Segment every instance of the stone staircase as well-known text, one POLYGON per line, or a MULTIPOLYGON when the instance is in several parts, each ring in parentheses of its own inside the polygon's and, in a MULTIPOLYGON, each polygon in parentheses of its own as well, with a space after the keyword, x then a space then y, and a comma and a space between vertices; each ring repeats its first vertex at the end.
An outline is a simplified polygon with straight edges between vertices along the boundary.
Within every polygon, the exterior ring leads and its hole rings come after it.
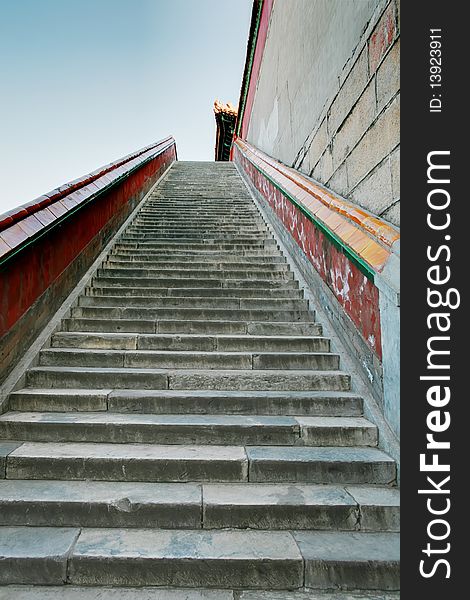
MULTIPOLYGON (((350 375, 342 371, 340 357, 333 352, 283 255, 232 163, 175 163, 113 247, 33 368, 26 373, 26 385, 10 395, 9 412, 0 416, 0 579, 0 598, 14 598, 105 598, 106 589, 92 586, 167 586, 143 596, 136 589, 121 598, 280 600, 325 597, 305 593, 306 588, 397 590, 399 505, 395 462, 378 448, 378 429, 363 416, 362 398, 351 391, 350 375), (67 583, 69 588, 48 588, 67 583), (250 590, 284 590, 263 593, 250 590)), ((389 598, 397 596, 363 592, 347 598, 389 598)))

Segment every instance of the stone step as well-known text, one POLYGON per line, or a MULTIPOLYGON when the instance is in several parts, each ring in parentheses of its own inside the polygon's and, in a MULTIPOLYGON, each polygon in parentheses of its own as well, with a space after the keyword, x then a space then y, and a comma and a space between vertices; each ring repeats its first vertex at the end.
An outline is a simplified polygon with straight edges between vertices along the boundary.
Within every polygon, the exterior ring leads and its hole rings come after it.
POLYGON ((214 231, 210 232, 203 232, 193 233, 185 232, 179 233, 175 230, 167 233, 160 233, 141 231, 136 231, 127 229, 125 233, 118 239, 122 240, 135 240, 144 242, 153 240, 157 241, 170 239, 184 243, 200 243, 200 239, 207 243, 223 243, 226 241, 229 243, 260 243, 273 238, 268 234, 264 234, 252 233, 243 235, 239 232, 234 233, 214 231))
MULTIPOLYGON (((204 587, 209 588, 290 590, 304 588, 337 588, 397 590, 399 586, 399 535, 395 533, 308 531, 290 531, 190 530, 94 528, 24 527, 1 527, 0 532, 0 551, 4 568, 0 575, 1 584, 49 584, 63 587, 64 581, 72 585, 87 586, 99 585, 204 587)), ((172 600, 172 595, 160 597, 172 600)))
POLYGON ((166 250, 170 252, 174 249, 182 249, 186 251, 191 250, 206 250, 210 249, 219 251, 243 251, 247 250, 252 251, 270 249, 278 249, 274 240, 267 239, 262 242, 251 242, 247 243, 213 242, 206 240, 202 242, 187 242, 183 240, 173 241, 166 240, 142 241, 128 241, 124 240, 116 242, 115 248, 131 248, 145 250, 154 250, 159 249, 166 250))
POLYGON ((212 278, 192 278, 186 279, 181 277, 175 278, 171 278, 167 276, 163 278, 156 278, 152 276, 143 277, 108 276, 106 271, 98 277, 92 278, 92 286, 109 285, 115 287, 121 286, 126 287, 165 287, 169 289, 184 288, 192 288, 196 285, 199 287, 212 288, 217 287, 225 289, 250 288, 256 287, 264 290, 268 290, 268 296, 274 290, 299 289, 299 285, 297 281, 292 279, 226 279, 219 277, 218 279, 212 278))
POLYGON ((200 197, 196 199, 186 200, 180 197, 171 198, 163 198, 149 199, 146 204, 142 207, 142 212, 150 212, 156 215, 162 210, 174 211, 180 216, 187 213, 200 212, 206 211, 210 214, 219 214, 224 215, 231 214, 242 215, 255 214, 259 216, 259 213, 254 206, 250 199, 231 197, 229 203, 224 199, 205 199, 200 197))
POLYGON ((193 226, 208 227, 212 229, 224 226, 236 228, 247 227, 261 227, 265 226, 265 222, 258 216, 254 214, 246 216, 240 216, 235 214, 229 215, 220 215, 214 216, 212 211, 205 214, 201 213, 181 216, 179 208, 172 212, 158 211, 146 215, 142 214, 140 222, 177 229, 190 223, 193 226))
POLYGON ((179 414, 219 414, 321 416, 334 416, 353 417, 362 416, 362 398, 351 392, 316 392, 248 391, 164 390, 62 389, 43 389, 25 388, 14 392, 9 397, 9 408, 14 411, 40 411, 44 412, 89 411, 93 412, 109 410, 116 413, 179 414))
POLYGON ((6 479, 92 480, 97 481, 185 482, 197 481, 214 482, 291 483, 392 485, 396 482, 395 462, 379 449, 367 447, 248 446, 226 445, 180 445, 68 442, 46 442, 26 441, 6 456, 6 479))
POLYGON ((93 281, 93 286, 85 289, 85 296, 144 296, 158 298, 204 297, 209 298, 231 298, 235 299, 250 298, 297 299, 302 300, 304 296, 304 291, 296 289, 278 289, 272 290, 255 287, 251 288, 178 288, 153 287, 129 286, 116 286, 103 284, 101 280, 97 279, 93 281))
POLYGON ((149 199, 142 208, 139 214, 148 213, 158 216, 161 211, 173 211, 180 217, 183 215, 196 212, 206 212, 210 215, 216 214, 225 215, 235 214, 236 216, 254 215, 262 217, 250 199, 231 197, 228 203, 226 199, 204 198, 200 196, 196 198, 187 199, 177 196, 173 197, 149 199))
POLYGON ((321 589, 341 588, 345 589, 400 590, 400 537, 398 533, 326 532, 298 531, 293 534, 304 559, 305 573, 304 584, 306 588, 321 589))
POLYGON ((210 319, 200 320, 189 319, 181 320, 124 319, 124 318, 110 320, 105 318, 70 318, 62 320, 62 330, 70 332, 113 332, 117 333, 124 332, 149 333, 208 334, 206 335, 221 334, 275 335, 281 336, 302 335, 322 335, 322 327, 316 322, 260 322, 226 321, 210 319))
MULTIPOLYGON (((220 220, 229 218, 238 219, 239 217, 237 209, 231 213, 215 214, 213 210, 195 211, 185 211, 183 219, 176 208, 173 212, 167 209, 157 209, 152 215, 148 213, 138 215, 126 230, 131 230, 135 227, 150 227, 159 230, 163 229, 184 231, 191 230, 199 233, 205 228, 198 228, 193 221, 193 218, 206 219, 214 218, 220 220)), ((211 230, 216 230, 220 228, 226 227, 234 229, 237 233, 244 229, 252 231, 267 231, 268 229, 266 224, 260 216, 255 213, 248 213, 244 215, 252 222, 239 224, 227 224, 222 222, 220 225, 215 223, 210 225, 211 230)))
POLYGON ((313 417, 218 415, 166 415, 102 412, 95 413, 75 412, 52 413, 32 412, 8 412, 0 416, 0 438, 19 440, 53 442, 85 442, 138 443, 149 444, 156 441, 160 444, 249 445, 268 445, 349 446, 377 446, 377 428, 363 417, 313 417))
POLYGON ((330 340, 324 337, 290 336, 250 336, 246 335, 232 336, 204 336, 192 334, 179 335, 175 334, 149 334, 143 335, 106 333, 64 332, 59 332, 53 335, 51 344, 52 348, 111 349, 144 350, 178 350, 189 351, 198 350, 202 351, 241 352, 283 351, 288 352, 330 352, 330 340))
POLYGON ((193 212, 191 215, 186 213, 182 216, 176 208, 173 214, 160 209, 153 217, 143 215, 137 220, 130 224, 124 233, 131 231, 136 227, 149 227, 163 229, 167 229, 171 232, 184 231, 191 231, 195 232, 199 235, 207 229, 212 233, 221 233, 223 228, 233 229, 237 235, 241 235, 242 230, 249 230, 251 234, 261 231, 271 236, 265 222, 255 214, 242 216, 236 214, 214 215, 212 210, 210 213, 193 212))
MULTIPOLYGON (((0 559, 2 567, 0 571, 0 585, 13 584, 24 584, 51 585, 63 587, 67 577, 67 561, 80 533, 80 528, 40 527, 36 528, 26 527, 0 527, 0 559)), ((2 595, 8 600, 17 600, 18 596, 2 595)), ((0 599, 5 588, 0 587, 0 599)), ((37 591, 36 586, 33 591, 37 591)))
POLYGON ((139 279, 144 277, 148 277, 153 279, 168 278, 198 279, 202 276, 206 279, 222 280, 225 281, 229 279, 248 279, 261 280, 270 279, 282 281, 283 280, 294 280, 293 272, 284 269, 280 270, 275 270, 271 268, 254 270, 250 269, 218 269, 210 270, 202 268, 170 269, 147 266, 139 269, 138 265, 120 267, 116 266, 107 266, 105 262, 101 268, 97 270, 97 277, 101 276, 109 278, 116 277, 123 277, 139 279))
POLYGON ((161 223, 159 219, 152 220, 146 219, 137 219, 127 228, 126 232, 141 233, 169 233, 194 233, 199 235, 206 232, 227 233, 246 234, 256 234, 265 233, 268 231, 267 227, 259 224, 234 226, 236 225, 224 225, 219 224, 207 227, 196 227, 191 224, 181 224, 176 227, 161 223))
MULTIPOLYGON (((266 280, 277 284, 282 288, 284 283, 288 284, 293 281, 292 272, 282 268, 270 268, 254 270, 250 266, 246 269, 238 266, 225 268, 216 267, 208 272, 209 265, 205 270, 202 266, 197 265, 192 269, 185 269, 181 267, 173 268, 162 267, 158 264, 130 262, 126 264, 121 264, 105 261, 97 271, 93 282, 100 284, 102 279, 111 280, 111 285, 119 285, 122 279, 131 279, 137 286, 141 285, 141 279, 149 280, 174 279, 194 280, 188 287, 193 288, 198 286, 198 279, 213 281, 213 287, 229 287, 232 280, 243 281, 252 281, 250 287, 260 289, 260 280, 266 280)), ((268 300, 270 296, 270 291, 268 287, 265 295, 258 294, 258 298, 268 300)), ((160 284, 156 287, 164 287, 160 284)))
POLYGON ((148 223, 158 225, 162 224, 172 226, 193 226, 201 221, 212 224, 223 223, 230 223, 235 225, 258 226, 265 226, 266 222, 256 210, 248 209, 242 205, 236 205, 232 210, 228 211, 221 208, 207 205, 199 208, 183 208, 177 203, 170 205, 166 204, 144 207, 130 226, 135 223, 148 223))
POLYGON ((165 191, 161 194, 149 199, 142 208, 143 211, 150 212, 157 214, 162 208, 170 211, 180 209, 178 215, 180 216, 187 212, 202 211, 206 211, 210 214, 214 211, 223 214, 229 214, 233 213, 235 209, 239 209, 239 215, 252 214, 260 215, 247 195, 228 191, 226 198, 224 191, 220 188, 208 194, 206 194, 201 190, 188 190, 182 189, 165 191))
POLYGON ((218 250, 209 245, 197 249, 175 246, 171 248, 139 248, 126 245, 116 244, 111 250, 111 254, 125 254, 129 256, 143 257, 165 257, 171 260, 176 258, 187 258, 191 260, 199 258, 209 259, 212 258, 226 260, 234 259, 238 260, 241 258, 245 259, 248 257, 258 260, 264 261, 282 259, 286 260, 279 249, 272 247, 249 249, 239 249, 235 252, 233 249, 227 250, 218 250))
POLYGON ((56 600, 109 600, 229 600, 399 600, 393 592, 338 593, 340 589, 396 590, 398 585, 399 492, 396 486, 396 462, 378 447, 378 428, 363 416, 363 399, 351 390, 351 374, 339 370, 339 355, 332 352, 287 261, 232 163, 175 163, 116 242, 80 297, 25 375, 25 387, 11 393, 0 423, 0 600, 56 600))
POLYGON ((261 217, 260 213, 252 203, 243 199, 236 199, 232 198, 228 204, 227 202, 220 204, 213 201, 207 201, 201 198, 196 201, 185 202, 183 198, 171 199, 166 199, 161 198, 157 199, 151 199, 146 202, 136 216, 137 219, 144 213, 152 213, 157 219, 161 211, 177 211, 180 207, 179 215, 201 211, 211 214, 220 213, 222 216, 232 214, 243 216, 252 214, 261 217))
POLYGON ((7 585, 0 587, 0 600, 63 600, 400 600, 400 592, 379 592, 375 591, 345 592, 305 591, 301 590, 293 591, 240 591, 200 588, 151 587, 87 586, 86 587, 69 585, 65 586, 24 586, 7 585))
POLYGON ((371 531, 398 531, 400 518, 399 509, 399 493, 398 489, 377 486, 345 487, 328 485, 250 484, 145 483, 36 480, 1 480, 0 485, 0 526, 106 527, 111 528, 199 529, 316 530, 371 531))
MULTIPOLYGON (((289 271, 290 269, 287 263, 264 263, 261 261, 256 263, 250 262, 246 262, 242 259, 237 262, 233 261, 190 261, 191 270, 196 270, 200 269, 206 271, 228 270, 241 271, 245 271, 252 270, 256 271, 281 272, 289 271)), ((170 270, 188 270, 188 264, 187 260, 174 261, 160 261, 145 257, 138 259, 134 257, 132 260, 124 259, 119 259, 112 256, 102 262, 103 268, 110 267, 114 269, 119 268, 170 270)))
POLYGON ((26 374, 27 387, 75 388, 120 389, 138 388, 143 389, 201 390, 276 391, 350 391, 350 374, 341 371, 273 370, 192 370, 120 368, 70 367, 57 367, 35 367, 28 370, 26 374))
POLYGON ((159 308, 135 307, 136 308, 114 307, 111 302, 107 305, 105 301, 98 297, 89 299, 102 300, 101 306, 85 307, 72 307, 71 312, 71 317, 78 318, 134 319, 155 320, 206 320, 241 321, 288 322, 303 321, 315 321, 315 313, 305 310, 291 310, 233 309, 169 307, 159 308))
POLYGON ((148 244, 169 245, 178 245, 178 247, 189 247, 199 245, 214 247, 239 246, 240 247, 264 247, 270 245, 270 238, 258 236, 244 237, 232 235, 219 236, 215 234, 211 234, 202 236, 188 236, 182 237, 170 235, 166 236, 160 236, 141 234, 131 234, 120 237, 120 243, 136 243, 144 246, 148 244))
POLYGON ((156 264, 165 264, 171 261, 186 264, 190 261, 192 265, 198 262, 204 262, 204 264, 223 262, 225 264, 242 262, 245 264, 262 264, 267 266, 269 264, 286 264, 286 258, 279 254, 275 255, 255 256, 235 255, 230 253, 220 254, 211 253, 205 254, 185 254, 181 252, 176 253, 161 253, 158 251, 142 253, 138 254, 132 251, 119 251, 112 249, 108 256, 112 259, 124 260, 132 262, 150 261, 156 264))
POLYGON ((400 512, 399 489, 377 486, 341 486, 306 484, 233 484, 204 484, 202 495, 202 528, 207 529, 230 528, 237 529, 280 530, 284 529, 307 530, 367 531, 399 531, 400 512))
POLYGON ((197 351, 193 352, 180 350, 165 351, 151 350, 122 350, 79 348, 49 348, 41 351, 39 357, 39 365, 44 366, 108 367, 119 368, 119 367, 165 369, 223 369, 262 370, 277 369, 335 370, 339 368, 339 355, 328 352, 262 352, 258 353, 229 351, 197 351))
POLYGON ((107 295, 102 294, 95 296, 82 295, 78 300, 78 307, 117 307, 136 308, 140 307, 155 308, 191 308, 196 309, 203 308, 233 310, 284 310, 307 311, 309 307, 309 301, 304 299, 276 298, 223 298, 203 296, 202 297, 192 296, 187 297, 181 296, 155 297, 132 295, 107 295))

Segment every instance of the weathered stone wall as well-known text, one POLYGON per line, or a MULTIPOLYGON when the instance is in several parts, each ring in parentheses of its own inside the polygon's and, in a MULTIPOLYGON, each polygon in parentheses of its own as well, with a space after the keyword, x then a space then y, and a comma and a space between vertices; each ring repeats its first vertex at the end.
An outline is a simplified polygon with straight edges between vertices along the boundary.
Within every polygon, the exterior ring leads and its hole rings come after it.
POLYGON ((399 63, 400 41, 399 0, 275 0, 273 8, 248 130, 247 140, 271 156, 305 173, 361 206, 396 225, 400 223, 399 178, 399 108, 400 98, 399 63))

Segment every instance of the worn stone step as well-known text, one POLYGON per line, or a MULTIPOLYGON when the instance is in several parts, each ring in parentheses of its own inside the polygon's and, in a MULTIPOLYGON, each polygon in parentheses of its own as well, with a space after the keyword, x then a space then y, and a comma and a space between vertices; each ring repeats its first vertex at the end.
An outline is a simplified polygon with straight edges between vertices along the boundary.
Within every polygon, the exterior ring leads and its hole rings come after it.
POLYGON ((350 391, 350 374, 337 370, 332 371, 258 370, 189 370, 121 368, 69 367, 35 367, 28 370, 26 374, 27 387, 46 387, 59 388, 70 387, 87 389, 91 387, 98 389, 106 388, 125 389, 137 387, 143 389, 205 390, 294 391, 350 391))
POLYGON ((322 335, 322 327, 316 322, 263 322, 225 321, 212 319, 200 320, 191 319, 179 320, 126 319, 86 318, 69 318, 62 320, 62 327, 63 331, 102 332, 126 332, 149 333, 208 334, 237 334, 260 335, 322 335))
POLYGON ((399 528, 399 503, 395 462, 377 446, 377 427, 363 417, 363 399, 351 391, 351 375, 339 370, 339 356, 333 353, 288 264, 233 164, 175 163, 118 240, 61 326, 25 376, 25 387, 9 395, 9 411, 0 416, 0 561, 12 567, 5 580, 0 569, 0 600, 6 584, 42 584, 21 593, 50 591, 70 600, 121 597, 129 600, 149 586, 148 600, 388 600, 379 592, 326 596, 324 589, 397 589, 398 582, 397 532, 399 528), (71 542, 56 551, 47 545, 58 529, 71 542))
MULTIPOLYGON (((179 321, 192 320, 252 321, 257 322, 274 322, 279 321, 284 322, 315 321, 315 313, 305 310, 222 309, 212 308, 194 308, 176 307, 172 308, 122 307, 114 307, 103 302, 100 306, 87 307, 81 306, 71 308, 71 317, 76 318, 134 319, 154 320, 158 321, 167 320, 179 321)), ((94 300, 100 300, 97 296, 94 300)))
POLYGON ((254 482, 296 482, 350 484, 375 484, 390 485, 396 482, 396 470, 395 461, 377 448, 358 447, 312 447, 300 446, 294 447, 259 446, 246 448, 249 464, 249 481, 254 482))
POLYGON ((195 296, 186 297, 182 296, 160 297, 144 296, 106 295, 102 294, 97 296, 81 296, 78 301, 78 306, 85 307, 97 307, 104 306, 134 308, 138 307, 161 308, 204 308, 234 310, 244 309, 253 310, 272 310, 276 309, 306 311, 309 307, 309 301, 304 299, 276 298, 213 298, 206 296, 199 297, 195 296))
POLYGON ((163 213, 174 215, 180 219, 183 215, 191 215, 206 214, 210 217, 219 215, 223 217, 232 215, 243 217, 254 216, 261 218, 260 214, 253 205, 252 203, 232 198, 229 204, 221 202, 208 202, 200 198, 197 201, 185 202, 181 199, 167 200, 160 199, 158 202, 150 201, 143 206, 138 216, 146 214, 156 217, 163 213))
POLYGON ((174 482, 209 481, 227 482, 248 480, 248 461, 243 446, 131 444, 30 442, 26 441, 7 456, 6 479, 97 480, 106 481, 174 482))
POLYGON ((190 225, 194 224, 194 219, 202 218, 215 219, 241 219, 254 222, 263 222, 264 219, 253 205, 250 206, 245 203, 232 199, 230 202, 231 206, 222 206, 209 203, 204 203, 201 199, 191 205, 184 205, 180 200, 169 202, 160 201, 155 204, 150 204, 143 206, 136 219, 140 219, 147 218, 159 222, 162 218, 170 221, 174 220, 185 225, 190 225))
POLYGON ((254 215, 245 218, 234 215, 230 216, 220 216, 216 217, 211 214, 197 214, 181 216, 175 212, 175 214, 169 214, 159 213, 158 218, 145 218, 145 215, 136 223, 130 226, 130 231, 134 227, 146 226, 172 230, 184 230, 191 231, 199 229, 203 231, 221 231, 221 228, 234 229, 236 233, 241 233, 244 229, 252 231, 259 228, 263 233, 268 233, 269 229, 266 228, 266 224, 258 217, 254 215))
POLYGON ((177 334, 152 334, 142 335, 103 333, 99 334, 58 332, 52 336, 52 347, 73 348, 95 348, 157 350, 187 350, 196 349, 205 351, 218 350, 223 352, 238 351, 283 351, 330 352, 330 339, 318 336, 314 337, 300 336, 272 336, 234 335, 203 336, 192 334, 175 335, 177 334))
POLYGON ((399 588, 399 535, 395 533, 272 531, 213 530, 209 531, 181 530, 79 528, 53 528, 5 527, 0 529, 0 548, 4 557, 1 584, 14 583, 61 585, 66 580, 73 585, 137 585, 199 587, 238 589, 242 588, 292 590, 304 587, 328 589, 337 588, 395 590, 399 588))
POLYGON ((233 249, 225 250, 219 250, 206 245, 204 248, 192 249, 186 249, 182 247, 166 248, 153 248, 155 249, 120 247, 116 244, 111 251, 109 255, 124 255, 130 257, 151 257, 166 258, 170 260, 178 259, 182 259, 190 261, 195 260, 222 260, 229 261, 232 259, 236 261, 250 259, 255 261, 259 260, 263 262, 278 261, 286 261, 285 257, 280 251, 273 247, 250 249, 245 249, 234 251, 233 249))
POLYGON ((327 485, 303 484, 203 484, 202 518, 203 528, 227 528, 317 530, 358 531, 399 531, 400 509, 399 493, 398 489, 378 486, 346 487, 327 485))
POLYGON ((75 411, 103 411, 156 414, 233 414, 317 416, 362 416, 362 398, 351 392, 292 392, 273 391, 269 392, 241 391, 156 390, 70 389, 44 389, 24 388, 9 395, 9 408, 15 411, 50 411, 54 412, 75 411))
POLYGON ((219 203, 209 202, 199 199, 195 202, 186 203, 180 199, 161 201, 155 202, 151 201, 141 208, 139 215, 150 215, 157 218, 164 214, 174 216, 178 219, 187 223, 188 219, 184 220, 186 215, 196 216, 201 215, 207 216, 210 218, 222 218, 231 216, 248 219, 253 216, 257 218, 261 218, 260 214, 254 207, 252 203, 240 201, 233 199, 230 200, 230 205, 219 203))
POLYGON ((167 351, 149 350, 126 350, 67 348, 50 348, 41 351, 39 357, 39 365, 44 366, 113 367, 185 369, 235 369, 252 370, 280 369, 334 370, 339 368, 339 355, 328 352, 263 352, 257 353, 230 351, 202 351, 195 352, 180 350, 167 351))
POLYGON ((302 585, 303 573, 303 560, 293 537, 287 532, 216 531, 206 532, 201 531, 127 530, 85 529, 81 533, 69 562, 69 579, 71 583, 86 585, 96 584, 157 585, 181 585, 187 587, 201 586, 223 588, 243 587, 281 589, 297 588, 302 585))
POLYGON ((107 266, 105 262, 101 268, 97 270, 97 277, 103 276, 110 278, 114 276, 121 277, 130 277, 138 279, 144 277, 151 277, 152 279, 165 278, 178 278, 189 279, 194 278, 199 279, 203 274, 205 279, 225 280, 230 279, 276 279, 280 280, 289 279, 294 279, 293 272, 286 270, 274 270, 270 268, 252 270, 254 269, 216 269, 212 270, 203 268, 199 269, 195 268, 178 269, 154 268, 149 267, 140 268, 136 265, 128 267, 107 266))
POLYGON ((363 417, 314 417, 223 415, 167 415, 102 412, 95 413, 51 412, 9 412, 0 416, 0 438, 33 441, 72 442, 152 443, 156 441, 160 444, 275 445, 344 446, 375 446, 377 442, 377 428, 363 417))
POLYGON ((94 285, 85 289, 85 295, 92 296, 143 296, 159 298, 178 297, 235 298, 239 299, 244 298, 270 298, 277 299, 281 298, 298 299, 303 299, 304 294, 303 290, 287 289, 262 290, 257 287, 249 288, 184 288, 144 287, 134 286, 130 287, 122 286, 115 286, 102 284, 100 280, 95 280, 94 285))
POLYGON ((197 227, 192 224, 180 224, 175 226, 171 226, 167 224, 163 224, 158 220, 153 221, 137 219, 125 230, 129 233, 152 233, 157 234, 161 233, 168 234, 182 234, 187 233, 200 235, 206 233, 226 233, 239 234, 243 237, 244 234, 252 235, 265 233, 269 231, 265 225, 258 224, 246 225, 241 225, 237 226, 228 224, 220 224, 202 227, 197 227))
POLYGON ((39 480, 1 480, 0 485, 0 525, 71 527, 141 527, 174 529, 179 528, 202 529, 202 488, 200 484, 186 483, 106 482, 39 480))
POLYGON ((120 239, 120 243, 136 243, 146 248, 147 244, 178 244, 179 247, 183 247, 202 244, 207 247, 231 246, 235 245, 242 246, 248 246, 252 245, 256 247, 273 245, 270 242, 271 238, 264 236, 248 236, 242 237, 238 235, 224 235, 210 234, 202 236, 178 236, 174 235, 160 236, 141 234, 125 234, 120 239))
POLYGON ((141 221, 146 219, 154 223, 159 224, 163 221, 167 221, 170 225, 194 225, 199 220, 204 220, 218 222, 222 222, 226 220, 231 220, 237 222, 245 222, 249 225, 265 224, 261 214, 251 207, 247 207, 240 204, 234 204, 233 208, 229 209, 221 207, 206 205, 198 203, 196 208, 182 206, 179 202, 170 204, 165 204, 161 203, 153 206, 144 206, 139 213, 137 218, 141 221))
MULTIPOLYGON (((199 261, 199 262, 192 260, 190 264, 192 270, 196 270, 201 269, 214 271, 221 270, 223 271, 228 270, 240 271, 251 270, 257 271, 280 272, 289 271, 289 266, 285 263, 265 263, 261 261, 256 263, 250 262, 246 262, 241 259, 238 261, 199 261)), ((103 268, 120 268, 168 270, 188 270, 188 260, 177 261, 173 260, 159 261, 154 260, 148 257, 137 259, 135 257, 131 260, 116 259, 112 256, 102 263, 103 268)))
POLYGON ((122 286, 125 287, 133 286, 140 287, 165 287, 169 289, 188 288, 194 288, 195 284, 199 287, 210 288, 218 287, 223 289, 252 288, 254 286, 264 290, 268 290, 268 294, 273 290, 299 289, 299 285, 296 280, 278 279, 232 279, 228 280, 220 277, 218 279, 212 278, 194 278, 186 279, 181 277, 177 278, 154 278, 153 276, 134 278, 135 277, 115 276, 111 277, 104 273, 98 278, 92 278, 92 286, 106 285, 116 287, 122 286))
MULTIPOLYGON (((126 600, 235 600, 234 592, 230 590, 199 588, 188 588, 160 586, 156 587, 86 586, 77 586, 69 584, 65 586, 7 585, 0 586, 0 600, 126 600)), ((385 599, 376 597, 371 600, 383 600, 385 599)), ((303 593, 300 600, 309 600, 309 598, 303 598, 303 593)), ((336 596, 333 600, 343 600, 336 596)), ((351 600, 350 596, 344 600, 351 600)))
POLYGON ((232 243, 226 242, 220 243, 205 241, 200 243, 192 242, 186 242, 182 240, 174 241, 165 240, 159 241, 129 241, 123 240, 116 243, 114 248, 132 248, 146 250, 152 250, 159 249, 169 251, 173 249, 182 249, 186 251, 191 250, 206 250, 210 248, 215 251, 252 251, 270 249, 274 250, 278 248, 274 240, 266 239, 261 242, 239 243, 232 243))
POLYGON ((151 334, 143 335, 106 333, 58 332, 52 336, 51 346, 55 348, 125 349, 132 350, 189 350, 236 352, 282 351, 291 352, 330 352, 330 339, 321 337, 293 336, 250 336, 246 335, 234 336, 204 336, 192 334, 179 335, 175 334, 151 334))
POLYGON ((355 484, 391 485, 396 482, 395 462, 378 448, 362 447, 250 446, 224 445, 179 445, 108 443, 26 441, 6 456, 6 479, 101 480, 108 481, 191 482, 189 481, 275 483, 355 484))
POLYGON ((399 493, 398 489, 375 486, 364 486, 360 488, 325 485, 258 484, 248 483, 239 484, 149 483, 36 480, 1 480, 0 485, 0 525, 74 527, 140 527, 160 529, 243 529, 274 530, 287 529, 367 531, 372 527, 382 531, 397 531, 399 526, 399 493))
POLYGON ((0 416, 0 438, 52 442, 91 442, 116 443, 203 444, 209 445, 258 444, 266 444, 292 445, 300 441, 300 426, 294 417, 266 416, 216 415, 149 415, 105 412, 89 413, 15 413, 11 412, 0 416))
MULTIPOLYGON (((62 588, 67 578, 67 561, 80 533, 80 528, 40 527, 36 528, 26 527, 0 527, 0 585, 15 584, 53 585, 62 588)), ((17 600, 17 596, 5 595, 4 589, 0 588, 0 597, 9 600, 17 600)))
POLYGON ((240 591, 200 588, 177 588, 159 587, 79 586, 20 586, 9 585, 0 587, 0 600, 63 600, 400 600, 400 592, 363 591, 359 592, 298 591, 240 591))
POLYGON ((195 255, 191 253, 184 254, 181 250, 175 256, 175 253, 148 252, 139 254, 132 251, 119 251, 112 249, 108 256, 114 259, 132 261, 151 260, 152 262, 164 264, 170 261, 177 261, 188 265, 188 261, 195 262, 203 262, 207 264, 212 262, 237 263, 241 261, 246 264, 273 264, 286 263, 286 259, 283 255, 277 254, 276 255, 270 254, 253 256, 249 256, 227 253, 221 253, 217 254, 212 252, 206 255, 202 254, 195 255))
POLYGON ((400 589, 400 572, 399 568, 400 552, 400 537, 398 533, 328 532, 297 531, 293 534, 305 561, 305 588, 326 589, 337 587, 348 589, 395 590, 400 589))

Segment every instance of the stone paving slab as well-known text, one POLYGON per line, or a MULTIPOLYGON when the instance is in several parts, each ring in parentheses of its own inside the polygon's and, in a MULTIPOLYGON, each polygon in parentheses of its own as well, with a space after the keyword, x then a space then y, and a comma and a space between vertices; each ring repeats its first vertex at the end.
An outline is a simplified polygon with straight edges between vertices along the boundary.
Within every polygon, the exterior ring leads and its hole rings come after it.
POLYGON ((360 507, 361 530, 379 531, 386 529, 390 531, 400 531, 400 512, 398 507, 400 506, 400 490, 397 488, 391 488, 355 486, 347 486, 347 490, 358 503, 360 507))
POLYGON ((211 532, 199 531, 171 531, 90 529, 82 531, 69 562, 69 579, 72 584, 99 585, 167 585, 191 587, 203 586, 225 588, 242 587, 281 589, 300 587, 303 581, 303 560, 297 545, 289 532, 218 531, 211 532))
POLYGON ((264 591, 247 591, 243 592, 235 593, 235 600, 399 600, 400 596, 398 592, 368 592, 364 591, 350 592, 334 592, 312 591, 297 591, 293 592, 285 591, 280 592, 264 591))
POLYGON ((80 532, 79 528, 57 528, 0 527, 0 584, 28 583, 61 585, 66 582, 67 559, 80 532))

